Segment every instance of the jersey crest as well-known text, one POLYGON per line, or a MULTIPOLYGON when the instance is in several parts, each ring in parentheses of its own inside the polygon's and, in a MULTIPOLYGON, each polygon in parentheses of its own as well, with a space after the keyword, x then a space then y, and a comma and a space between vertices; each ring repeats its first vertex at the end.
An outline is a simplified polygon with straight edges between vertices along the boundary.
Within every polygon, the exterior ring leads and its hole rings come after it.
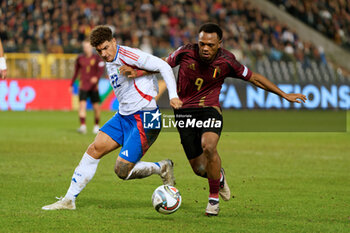
POLYGON ((192 64, 188 65, 188 68, 193 70, 194 72, 196 70, 195 63, 190 63, 192 64))

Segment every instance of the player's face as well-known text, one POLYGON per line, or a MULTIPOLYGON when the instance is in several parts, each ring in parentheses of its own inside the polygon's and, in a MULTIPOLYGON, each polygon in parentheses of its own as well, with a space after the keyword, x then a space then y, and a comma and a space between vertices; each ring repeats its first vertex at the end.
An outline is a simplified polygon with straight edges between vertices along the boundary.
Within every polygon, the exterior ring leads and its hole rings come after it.
POLYGON ((112 62, 116 54, 117 50, 116 42, 114 38, 110 41, 106 41, 96 47, 96 50, 97 52, 104 61, 108 62, 112 62))
POLYGON ((199 49, 199 54, 202 60, 209 62, 211 62, 215 57, 219 48, 220 48, 221 41, 219 39, 218 35, 215 33, 207 33, 202 31, 202 32, 199 33, 198 43, 199 49))
POLYGON ((92 49, 93 49, 90 43, 86 41, 84 41, 83 44, 83 48, 84 54, 89 56, 90 55, 92 54, 92 49))

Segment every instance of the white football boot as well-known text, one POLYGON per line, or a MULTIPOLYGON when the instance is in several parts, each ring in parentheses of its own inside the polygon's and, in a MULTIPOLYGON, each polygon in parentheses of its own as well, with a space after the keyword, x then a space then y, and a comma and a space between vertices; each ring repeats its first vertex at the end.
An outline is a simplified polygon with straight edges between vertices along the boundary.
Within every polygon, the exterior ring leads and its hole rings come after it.
POLYGON ((164 160, 163 160, 159 162, 158 162, 160 166, 161 170, 160 177, 162 178, 164 186, 165 185, 169 185, 174 186, 175 184, 175 179, 173 171, 173 164, 172 160, 168 159, 164 160))
POLYGON ((220 208, 219 210, 219 201, 213 200, 209 200, 206 210, 206 213, 204 213, 208 216, 217 216, 219 212, 220 208))
POLYGON ((95 125, 93 128, 92 132, 94 133, 92 134, 97 134, 98 133, 100 128, 99 125, 95 125))
POLYGON ((62 198, 58 198, 57 197, 58 201, 50 205, 43 206, 42 209, 45 210, 55 210, 64 209, 75 210, 76 208, 75 203, 74 201, 70 199, 64 198, 60 197, 62 198))
POLYGON ((77 130, 78 133, 85 134, 87 133, 87 128, 85 124, 83 125, 81 125, 77 130))
POLYGON ((223 177, 223 179, 224 180, 220 181, 220 186, 219 193, 221 197, 224 201, 226 201, 230 200, 231 196, 230 188, 229 187, 227 183, 226 177, 225 176, 225 172, 223 168, 221 168, 221 173, 223 177))

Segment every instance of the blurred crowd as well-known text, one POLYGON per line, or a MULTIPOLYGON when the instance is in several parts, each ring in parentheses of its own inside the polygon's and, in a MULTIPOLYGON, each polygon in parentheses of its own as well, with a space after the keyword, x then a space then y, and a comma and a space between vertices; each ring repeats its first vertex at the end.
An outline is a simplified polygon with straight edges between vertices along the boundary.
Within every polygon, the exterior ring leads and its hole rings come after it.
POLYGON ((301 41, 295 31, 276 19, 270 18, 251 4, 247 3, 242 0, 140 0, 136 1, 130 0, 88 0, 84 1, 80 0, 9 0, 1 1, 0 20, 0 35, 6 52, 45 53, 76 53, 81 51, 81 42, 87 37, 94 26, 101 24, 110 25, 119 43, 130 46, 139 48, 160 57, 166 56, 177 47, 190 42, 195 42, 198 28, 202 23, 210 21, 218 23, 224 29, 224 47, 230 50, 244 63, 249 63, 249 57, 259 58, 267 55, 272 60, 300 60, 306 67, 312 59, 322 63, 326 63, 325 55, 322 48, 317 48, 310 42, 301 41))
POLYGON ((328 37, 334 40, 337 44, 345 47, 350 50, 350 0, 281 0, 269 0, 272 2, 282 7, 288 12, 299 19, 308 24, 328 37))

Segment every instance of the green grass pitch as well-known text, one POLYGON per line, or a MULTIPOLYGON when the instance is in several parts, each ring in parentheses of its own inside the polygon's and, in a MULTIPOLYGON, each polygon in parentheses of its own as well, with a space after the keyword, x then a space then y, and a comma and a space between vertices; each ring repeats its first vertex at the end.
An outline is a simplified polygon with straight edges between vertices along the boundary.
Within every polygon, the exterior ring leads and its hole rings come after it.
MULTIPOLYGON (((101 160, 96 175, 77 199, 77 211, 42 211, 41 206, 54 202, 56 196, 64 195, 70 183, 71 176, 85 150, 95 136, 91 133, 92 113, 88 113, 89 134, 80 136, 76 131, 78 121, 76 112, 0 112, 0 232, 241 232, 350 232, 350 144, 349 123, 347 132, 331 133, 290 133, 286 132, 266 133, 223 132, 219 143, 218 148, 234 198, 228 202, 221 201, 221 211, 219 216, 209 218, 204 215, 208 193, 208 181, 194 175, 185 157, 176 132, 162 132, 142 160, 149 161, 157 161, 170 157, 175 163, 176 187, 180 190, 183 200, 182 205, 178 211, 171 215, 161 215, 154 210, 151 203, 151 196, 155 188, 161 184, 161 180, 157 175, 141 180, 123 181, 117 178, 113 170, 117 152, 107 155, 101 160)), ((102 122, 106 121, 114 114, 110 112, 102 112, 102 122)), ((224 112, 226 119, 240 112, 224 112)))

